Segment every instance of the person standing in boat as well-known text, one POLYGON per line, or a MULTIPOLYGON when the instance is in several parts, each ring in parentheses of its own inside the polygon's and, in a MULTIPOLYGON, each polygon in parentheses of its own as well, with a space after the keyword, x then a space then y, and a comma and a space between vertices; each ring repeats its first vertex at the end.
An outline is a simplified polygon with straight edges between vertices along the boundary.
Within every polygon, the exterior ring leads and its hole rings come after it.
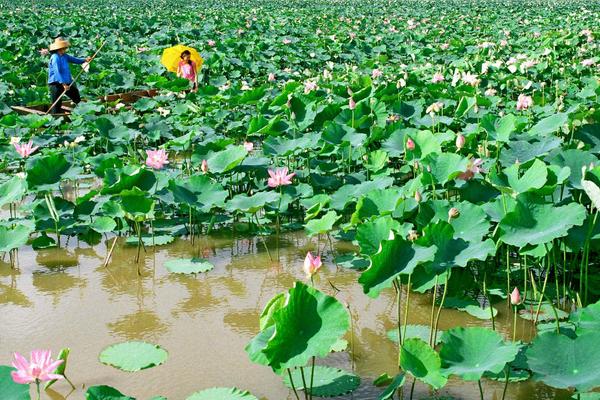
MULTIPOLYGON (((83 64, 91 61, 91 56, 84 59, 74 57, 66 53, 70 43, 62 38, 58 37, 49 47, 51 54, 49 65, 49 71, 48 82, 52 104, 58 100, 65 91, 67 96, 77 105, 81 100, 80 94, 73 80, 70 69, 69 64, 83 64)), ((50 113, 56 114, 61 113, 62 101, 58 101, 50 113)))

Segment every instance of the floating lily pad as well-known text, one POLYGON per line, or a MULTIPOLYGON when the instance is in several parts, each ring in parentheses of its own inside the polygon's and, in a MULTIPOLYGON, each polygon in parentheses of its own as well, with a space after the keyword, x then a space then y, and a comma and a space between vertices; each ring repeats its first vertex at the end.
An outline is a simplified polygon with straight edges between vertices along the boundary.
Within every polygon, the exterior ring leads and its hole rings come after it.
POLYGON ((135 400, 135 398, 127 396, 123 394, 115 388, 104 385, 99 386, 95 386, 89 387, 86 393, 86 400, 135 400))
MULTIPOLYGON (((323 366, 315 366, 312 390, 308 390, 309 394, 318 397, 332 397, 346 395, 357 389, 360 385, 361 381, 359 377, 349 372, 339 369, 323 366)), ((292 379, 297 390, 304 390, 304 388, 300 369, 295 369, 292 373, 292 379)), ((306 384, 310 386, 310 367, 306 367, 304 370, 306 384)), ((285 375, 284 380, 285 385, 291 388, 289 375, 285 375)))
POLYGON ((11 371, 16 371, 16 369, 9 366, 0 365, 0 394, 2 394, 2 400, 30 400, 30 396, 29 392, 30 390, 29 385, 19 384, 14 382, 11 375, 11 371))
POLYGON ((186 400, 259 400, 247 391, 243 391, 239 389, 235 388, 210 388, 195 393, 187 397, 186 400))
POLYGON ((193 274, 210 271, 214 268, 213 264, 204 259, 198 258, 192 258, 190 259, 177 259, 166 261, 164 265, 168 271, 172 273, 183 274, 193 274))
MULTIPOLYGON (((145 247, 160 246, 168 244, 174 241, 175 237, 171 235, 155 235, 154 237, 150 235, 142 235, 142 241, 145 247)), ((126 245, 138 245, 138 239, 136 236, 132 236, 126 239, 126 245)))
POLYGON ((133 372, 154 367, 163 364, 166 360, 168 356, 167 351, 157 345, 139 341, 131 341, 110 346, 106 348, 100 353, 99 360, 104 364, 109 365, 121 370, 129 372, 133 372))

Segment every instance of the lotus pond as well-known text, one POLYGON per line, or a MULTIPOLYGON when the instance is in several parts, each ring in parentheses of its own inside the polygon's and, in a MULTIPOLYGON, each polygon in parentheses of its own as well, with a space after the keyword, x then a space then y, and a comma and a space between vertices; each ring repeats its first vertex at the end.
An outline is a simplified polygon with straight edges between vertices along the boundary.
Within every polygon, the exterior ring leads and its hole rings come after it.
POLYGON ((142 2, 96 0, 18 3, 0 0, 0 285, 0 396, 1 400, 56 399, 120 400, 129 399, 241 400, 264 399, 600 399, 600 289, 598 255, 600 248, 600 210, 599 1, 422 1, 211 1, 149 0, 142 2), (16 113, 12 107, 47 105, 47 46, 57 35, 71 40, 70 54, 86 56, 103 49, 77 83, 85 100, 67 117, 16 113), (178 43, 198 49, 204 59, 198 92, 161 66, 161 51, 178 43), (103 95, 139 91, 153 94, 133 102, 103 95))

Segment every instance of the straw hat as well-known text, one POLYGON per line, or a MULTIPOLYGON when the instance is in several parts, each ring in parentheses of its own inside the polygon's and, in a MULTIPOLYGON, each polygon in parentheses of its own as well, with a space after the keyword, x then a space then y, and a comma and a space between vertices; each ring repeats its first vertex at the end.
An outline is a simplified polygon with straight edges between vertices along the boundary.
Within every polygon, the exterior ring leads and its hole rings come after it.
POLYGON ((49 50, 52 51, 53 51, 69 47, 70 45, 70 43, 66 40, 60 37, 57 37, 54 42, 49 46, 49 50))

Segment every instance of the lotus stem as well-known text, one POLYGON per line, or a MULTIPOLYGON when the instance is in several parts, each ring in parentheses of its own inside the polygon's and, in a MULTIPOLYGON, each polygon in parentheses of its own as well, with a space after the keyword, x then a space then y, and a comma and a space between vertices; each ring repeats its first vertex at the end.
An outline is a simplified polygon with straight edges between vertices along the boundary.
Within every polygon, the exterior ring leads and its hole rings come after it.
POLYGON ((103 266, 105 269, 108 265, 118 238, 116 235, 111 246, 108 253, 107 254, 105 260, 103 264, 103 266))
MULTIPOLYGON (((503 389, 502 400, 505 400, 506 395, 510 377, 510 365, 511 364, 507 363, 505 373, 506 375, 505 384, 503 389)), ((514 334, 513 336, 513 342, 514 340, 514 334)))
POLYGON ((40 386, 40 380, 38 379, 36 379, 35 384, 36 382, 37 400, 39 400, 41 399, 40 386))
MULTIPOLYGON (((438 309, 435 321, 435 324, 433 336, 432 347, 434 347, 436 343, 437 340, 438 326, 441 313, 445 300, 447 292, 449 276, 449 273, 447 273, 446 276, 441 302, 438 309)), ((491 304, 490 307, 491 309, 491 304)))
POLYGON ((483 400, 484 400, 483 388, 482 387, 481 383, 481 379, 478 380, 478 384, 480 395, 480 399, 483 400))
POLYGON ((432 303, 430 319, 430 328, 429 343, 431 347, 432 345, 434 324, 435 306, 435 302, 437 295, 437 294, 439 275, 436 275, 433 294, 432 295, 432 303))
POLYGON ((316 356, 313 356, 312 359, 311 373, 310 384, 310 400, 312 400, 313 396, 312 392, 314 379, 315 361, 316 356))
POLYGON ((287 370, 290 381, 290 384, 297 400, 300 400, 299 396, 295 387, 295 386, 291 372, 289 368, 287 370))
MULTIPOLYGON (((398 336, 399 350, 399 354, 402 348, 402 344, 401 319, 401 309, 402 291, 402 287, 401 283, 400 278, 397 277, 394 282, 394 286, 396 290, 397 315, 397 328, 398 336)), ((399 355, 399 360, 400 358, 400 353, 399 355)))
POLYGON ((416 380, 416 379, 414 376, 413 379, 411 386, 410 395, 410 400, 414 399, 413 398, 414 391, 416 380))
POLYGON ((305 400, 309 400, 307 387, 304 372, 304 368, 302 367, 300 367, 302 381, 304 390, 304 394, 305 400))
POLYGON ((549 273, 550 265, 548 265, 546 269, 543 286, 542 285, 542 290, 538 304, 536 311, 535 317, 533 323, 534 325, 537 324, 539 313, 540 312, 543 299, 545 296, 545 291, 549 273))
POLYGON ((409 308, 410 300, 411 286, 411 282, 412 274, 409 274, 408 278, 407 289, 407 297, 405 302, 404 323, 403 333, 402 337, 404 338, 406 336, 406 332, 408 321, 409 308))
MULTIPOLYGON (((273 259, 271 255, 265 240, 263 237, 262 241, 265 248, 269 257, 270 261, 273 262, 273 259)), ((258 218, 258 215, 255 213, 254 215, 259 229, 262 228, 258 218)))

